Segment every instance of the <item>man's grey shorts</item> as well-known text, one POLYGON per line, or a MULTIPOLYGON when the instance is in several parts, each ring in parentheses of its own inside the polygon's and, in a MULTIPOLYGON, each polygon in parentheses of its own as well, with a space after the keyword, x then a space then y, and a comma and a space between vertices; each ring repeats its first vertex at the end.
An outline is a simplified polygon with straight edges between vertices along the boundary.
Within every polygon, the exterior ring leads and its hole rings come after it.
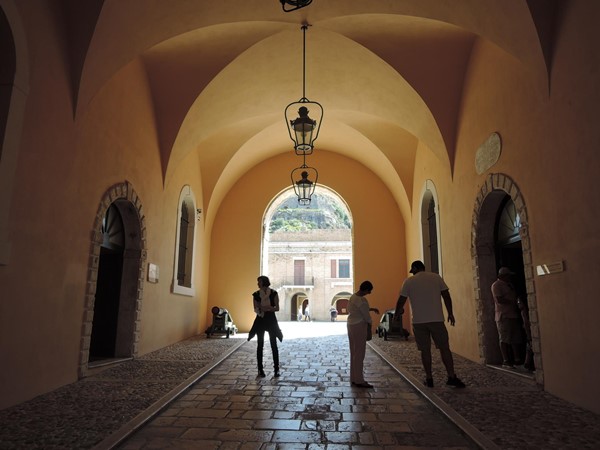
POLYGON ((502 319, 496 322, 499 334, 499 338, 500 342, 513 345, 514 344, 523 344, 523 332, 520 319, 515 319, 509 318, 507 319, 502 319))
POLYGON ((445 326, 444 322, 430 322, 428 323, 423 323, 413 324, 413 331, 418 349, 421 351, 431 349, 431 339, 433 339, 437 349, 449 349, 449 339, 447 330, 445 326))

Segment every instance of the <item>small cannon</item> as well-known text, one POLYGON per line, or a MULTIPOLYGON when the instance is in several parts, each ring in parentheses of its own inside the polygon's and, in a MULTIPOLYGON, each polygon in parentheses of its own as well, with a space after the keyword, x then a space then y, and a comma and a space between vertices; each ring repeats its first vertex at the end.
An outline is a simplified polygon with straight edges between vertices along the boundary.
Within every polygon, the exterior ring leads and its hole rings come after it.
POLYGON ((387 310, 382 316, 378 327, 377 328, 377 333, 380 338, 383 337, 387 341, 391 337, 397 337, 404 338, 406 341, 410 335, 410 332, 402 326, 402 320, 395 322, 393 318, 395 310, 387 310))
POLYGON ((226 339, 230 337, 230 335, 234 335, 238 330, 237 326, 235 325, 231 316, 226 309, 215 306, 211 309, 212 315, 212 324, 207 328, 206 332, 207 338, 209 338, 214 335, 225 335, 226 339))

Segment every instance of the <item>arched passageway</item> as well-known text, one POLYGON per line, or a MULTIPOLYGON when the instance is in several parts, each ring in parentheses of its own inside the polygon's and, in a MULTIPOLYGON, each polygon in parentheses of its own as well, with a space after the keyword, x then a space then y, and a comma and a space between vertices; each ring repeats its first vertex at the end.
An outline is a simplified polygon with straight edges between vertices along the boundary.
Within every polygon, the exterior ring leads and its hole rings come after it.
POLYGON ((267 209, 264 216, 262 247, 262 272, 270 277, 272 287, 278 291, 280 299, 280 317, 293 320, 307 320, 305 313, 308 304, 311 320, 330 320, 332 301, 341 291, 351 291, 353 282, 352 243, 352 222, 349 209, 339 195, 324 186, 317 186, 309 206, 298 205, 297 199, 292 189, 287 189, 276 196, 267 209))

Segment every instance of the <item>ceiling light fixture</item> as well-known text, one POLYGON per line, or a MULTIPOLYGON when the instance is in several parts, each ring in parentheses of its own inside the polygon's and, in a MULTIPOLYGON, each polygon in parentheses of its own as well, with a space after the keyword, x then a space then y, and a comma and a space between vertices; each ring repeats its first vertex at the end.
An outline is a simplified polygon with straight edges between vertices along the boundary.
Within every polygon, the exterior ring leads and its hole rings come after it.
POLYGON ((303 32, 303 88, 302 97, 299 101, 291 103, 285 108, 285 116, 286 124, 291 139, 294 143, 294 148, 297 155, 304 155, 311 154, 320 129, 323 115, 323 107, 317 102, 312 102, 306 98, 306 30, 309 25, 305 23, 301 28, 303 32), (295 115, 294 110, 298 110, 298 117, 294 119, 289 119, 295 115), (311 109, 313 112, 313 118, 309 117, 311 109))
POLYGON ((312 196, 316 188, 318 177, 318 171, 314 168, 306 165, 306 158, 304 155, 304 161, 303 165, 292 170, 291 175, 292 185, 298 200, 299 205, 305 206, 310 204, 312 196), (314 182, 309 179, 312 175, 314 182), (296 181, 297 176, 301 177, 296 181))
POLYGON ((312 3, 312 0, 280 0, 284 12, 290 12, 307 6, 312 3), (286 9, 286 4, 287 6, 288 9, 286 9))

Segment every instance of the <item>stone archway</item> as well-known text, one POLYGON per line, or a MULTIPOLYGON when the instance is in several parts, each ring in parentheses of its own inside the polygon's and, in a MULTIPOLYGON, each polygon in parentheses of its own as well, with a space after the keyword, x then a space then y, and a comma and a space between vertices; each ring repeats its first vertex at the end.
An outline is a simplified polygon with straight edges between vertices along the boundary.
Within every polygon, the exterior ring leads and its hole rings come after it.
POLYGON ((29 91, 29 52, 26 35, 16 3, 12 0, 0 0, 0 68, 0 130, 0 265, 8 265, 10 261, 9 218, 11 202, 16 174, 27 99, 29 91))
POLYGON ((348 313, 348 303, 349 299, 352 295, 352 293, 347 291, 338 292, 334 297, 332 301, 332 305, 336 308, 337 312, 337 317, 346 320, 348 313))
POLYGON ((491 296, 490 287, 496 277, 496 267, 494 243, 494 228, 498 211, 502 200, 506 195, 510 196, 520 217, 520 224, 519 234, 521 241, 525 280, 531 325, 532 339, 536 370, 535 375, 536 381, 540 384, 544 384, 544 376, 542 363, 538 313, 528 223, 528 215, 524 199, 520 190, 514 181, 505 174, 490 174, 478 193, 474 209, 471 234, 472 238, 471 247, 475 289, 475 297, 477 304, 477 315, 478 335, 481 363, 487 363, 489 356, 495 354, 492 346, 497 345, 497 340, 490 339, 491 327, 495 327, 493 313, 493 300, 491 296))
POLYGON ((101 201, 94 221, 88 271, 88 278, 85 301, 80 355, 79 362, 79 378, 83 377, 87 374, 91 341, 101 248, 103 242, 102 223, 108 209, 113 205, 119 209, 127 235, 125 241, 123 261, 123 278, 121 288, 124 306, 123 317, 119 319, 119 326, 123 337, 117 345, 116 352, 122 354, 135 357, 138 352, 139 335, 141 328, 141 303, 145 274, 144 265, 146 257, 145 222, 140 199, 130 183, 126 181, 111 187, 104 195, 101 201))

